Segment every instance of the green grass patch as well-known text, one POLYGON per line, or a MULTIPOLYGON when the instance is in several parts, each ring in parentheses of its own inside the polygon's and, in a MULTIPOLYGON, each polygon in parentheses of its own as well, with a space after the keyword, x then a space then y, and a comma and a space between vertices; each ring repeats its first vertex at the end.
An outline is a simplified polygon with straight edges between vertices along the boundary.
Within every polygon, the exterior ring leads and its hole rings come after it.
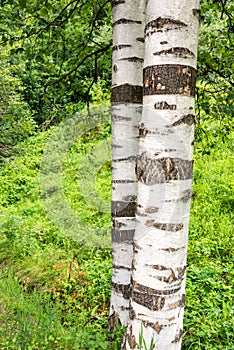
MULTIPOLYGON (((38 349, 102 349, 115 350, 119 349, 119 341, 124 330, 119 328, 114 334, 110 334, 107 329, 109 307, 111 272, 111 248, 100 249, 83 245, 81 241, 71 240, 63 231, 58 229, 47 214, 44 200, 40 197, 40 180, 39 173, 42 153, 52 131, 38 133, 19 146, 19 152, 7 163, 1 165, 0 204, 1 211, 0 218, 0 349, 38 349)), ((233 308, 233 177, 233 151, 231 134, 224 140, 223 135, 217 143, 215 137, 210 130, 209 141, 202 140, 197 142, 195 152, 193 195, 191 215, 187 278, 187 297, 184 323, 183 350, 211 350, 216 349, 229 350, 234 349, 233 328, 234 321, 233 308)), ((109 156, 105 148, 103 153, 103 142, 110 139, 110 125, 104 125, 88 132, 73 144, 64 161, 62 183, 66 199, 75 214, 89 227, 94 227, 97 231, 104 227, 109 233, 110 227, 109 203, 111 194, 111 173, 109 156), (101 208, 97 205, 101 202, 101 208)))

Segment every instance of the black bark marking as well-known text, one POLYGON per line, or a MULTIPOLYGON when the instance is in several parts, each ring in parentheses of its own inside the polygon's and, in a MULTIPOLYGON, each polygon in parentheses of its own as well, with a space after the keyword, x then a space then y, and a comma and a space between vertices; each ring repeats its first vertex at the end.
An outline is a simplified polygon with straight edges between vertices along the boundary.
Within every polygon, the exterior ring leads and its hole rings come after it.
POLYGON ((125 267, 127 266, 113 264, 113 266, 112 264, 113 269, 118 270, 122 269, 125 270, 130 271, 133 269, 130 267, 125 267))
POLYGON ((201 10, 199 9, 192 9, 192 12, 194 16, 198 17, 199 22, 203 22, 204 20, 204 16, 201 16, 201 10))
MULTIPOLYGON (((171 125, 172 127, 177 126, 182 124, 186 124, 190 126, 194 125, 195 123, 195 115, 191 114, 187 114, 189 115, 184 115, 178 120, 171 125)), ((170 127, 169 125, 168 127, 170 127)))
POLYGON ((153 184, 169 182, 171 180, 182 180, 191 179, 192 175, 193 161, 186 160, 178 158, 169 158, 151 159, 146 156, 146 151, 139 156, 137 158, 136 168, 136 172, 137 180, 148 185, 153 185, 153 184))
POLYGON ((120 229, 121 227, 125 227, 126 225, 127 224, 118 220, 115 219, 117 218, 113 218, 112 221, 112 225, 114 229, 120 229))
POLYGON ((152 277, 157 279, 162 282, 168 283, 169 284, 173 284, 171 283, 177 282, 174 286, 175 288, 175 285, 181 285, 182 279, 183 279, 185 270, 184 269, 182 274, 182 268, 178 268, 176 269, 165 269, 170 271, 167 272, 171 273, 167 276, 152 276, 152 277))
POLYGON ((131 284, 123 285, 125 284, 120 284, 113 282, 111 284, 113 290, 118 294, 122 295, 124 299, 129 299, 131 295, 131 292, 132 288, 131 284))
POLYGON ((138 104, 142 103, 143 95, 143 90, 142 86, 136 86, 128 84, 122 84, 124 85, 117 86, 112 88, 112 102, 115 103, 138 103, 138 104))
POLYGON ((144 123, 141 123, 139 127, 139 135, 140 137, 144 137, 150 132, 144 127, 144 123))
POLYGON ((174 47, 167 50, 163 50, 155 52, 154 55, 157 56, 168 55, 172 55, 179 58, 183 58, 185 59, 190 58, 194 58, 195 56, 195 54, 193 52, 186 48, 180 47, 174 47))
POLYGON ((199 9, 192 9, 192 12, 194 16, 200 16, 201 12, 201 10, 199 9))
POLYGON ((136 339, 134 335, 132 333, 132 325, 130 325, 129 330, 129 334, 124 335, 122 342, 122 346, 123 350, 124 350, 128 349, 126 347, 126 342, 128 342, 130 349, 134 349, 136 345, 136 339))
POLYGON ((133 320, 136 318, 136 314, 133 308, 131 306, 129 313, 129 317, 132 321, 133 320))
POLYGON ((183 278, 186 270, 187 265, 186 265, 182 267, 174 268, 174 270, 173 270, 169 267, 167 267, 160 265, 146 265, 148 266, 155 269, 159 271, 164 271, 168 270, 168 272, 171 272, 170 276, 171 275, 176 274, 175 275, 177 280, 179 280, 183 278), (172 274, 172 270, 173 272, 173 274, 172 274))
POLYGON ((126 307, 122 305, 120 308, 122 309, 120 310, 130 310, 131 308, 130 307, 126 307))
POLYGON ((158 295, 156 295, 152 294, 150 290, 152 288, 149 288, 148 292, 142 292, 134 290, 133 289, 132 296, 132 300, 137 303, 143 306, 148 308, 150 310, 155 311, 162 310, 162 309, 165 304, 165 298, 158 295))
POLYGON ((108 321, 108 329, 112 332, 113 332, 117 325, 121 325, 121 321, 120 321, 118 313, 115 311, 109 316, 108 321))
POLYGON ((183 228, 183 224, 181 223, 177 224, 167 223, 155 223, 155 222, 153 223, 155 224, 151 225, 157 229, 165 231, 175 232, 179 231, 183 228))
POLYGON ((195 68, 188 66, 184 65, 168 64, 163 65, 159 65, 151 66, 144 68, 143 73, 143 78, 144 82, 143 93, 145 95, 151 95, 174 94, 189 96, 195 96, 196 70, 195 68))
POLYGON ((113 184, 118 183, 134 183, 137 181, 133 180, 127 180, 129 179, 124 180, 120 179, 121 180, 112 180, 112 182, 113 184))
POLYGON ((122 45, 117 45, 113 46, 112 50, 115 51, 120 50, 124 48, 128 48, 133 46, 132 45, 126 44, 120 44, 122 45))
POLYGON ((112 148, 117 148, 122 149, 123 147, 123 146, 112 143, 112 148))
POLYGON ((179 29, 183 27, 187 27, 187 24, 184 23, 178 20, 176 20, 169 18, 164 18, 158 17, 157 19, 150 22, 145 26, 145 35, 147 36, 151 35, 156 32, 160 32, 179 29))
POLYGON ((144 43, 145 41, 145 39, 141 37, 136 38, 137 41, 144 43))
POLYGON ((161 45, 165 45, 169 43, 166 41, 161 41, 160 43, 161 45))
POLYGON ((115 114, 112 114, 112 121, 130 121, 133 119, 129 117, 128 117, 115 114))
POLYGON ((123 58, 118 61, 122 61, 137 62, 141 62, 141 63, 145 60, 143 58, 137 57, 130 57, 126 58, 123 58))
POLYGON ((182 192, 182 196, 178 199, 174 199, 166 200, 166 202, 184 202, 184 203, 190 200, 192 196, 192 191, 189 189, 186 190, 182 192))
MULTIPOLYGON (((123 197, 123 201, 136 202, 137 200, 137 196, 135 195, 128 195, 123 197)), ((134 156, 130 157, 135 160, 136 157, 134 156)))
POLYGON ((112 211, 112 215, 114 218, 117 217, 133 217, 135 216, 136 208, 137 206, 135 201, 128 201, 130 202, 122 201, 112 201, 111 207, 112 211))
POLYGON ((132 243, 135 231, 136 230, 120 230, 113 228, 112 231, 112 242, 120 243, 127 242, 132 243))
POLYGON ((166 110, 176 110, 177 108, 178 107, 174 104, 171 105, 169 104, 165 101, 163 101, 155 103, 154 107, 155 109, 166 110))
POLYGON ((156 323, 151 322, 147 321, 141 320, 145 328, 150 327, 153 329, 159 334, 162 329, 163 327, 164 329, 164 326, 159 324, 159 323, 157 320, 156 323))
POLYGON ((112 0, 111 3, 112 3, 112 7, 122 4, 125 4, 126 2, 126 0, 112 0))
POLYGON ((159 334, 161 330, 163 327, 164 326, 160 325, 158 321, 153 325, 153 327, 156 331, 158 335, 159 334))
POLYGON ((173 343, 178 343, 182 337, 183 333, 183 331, 181 328, 178 334, 177 334, 172 342, 173 343))
POLYGON ((158 296, 165 295, 169 295, 177 293, 179 290, 180 292, 180 287, 176 288, 174 288, 163 290, 157 290, 140 284, 135 281, 134 280, 132 284, 133 286, 133 291, 136 290, 139 292, 146 294, 149 293, 152 295, 158 296))
POLYGON ((171 304, 168 305, 168 310, 172 310, 177 308, 179 307, 183 307, 185 303, 185 294, 182 294, 181 298, 177 301, 175 303, 171 304))
POLYGON ((131 156, 124 158, 112 159, 113 163, 115 162, 116 163, 126 161, 130 162, 128 161, 135 161, 136 157, 137 156, 131 156))
POLYGON ((170 268, 160 265, 146 265, 160 271, 168 270, 170 268))
POLYGON ((113 27, 120 24, 140 24, 143 22, 136 20, 132 20, 123 18, 121 19, 120 19, 113 23, 113 27))
POLYGON ((184 246, 182 247, 177 248, 171 247, 163 249, 159 249, 170 253, 172 252, 176 252, 185 248, 184 246))

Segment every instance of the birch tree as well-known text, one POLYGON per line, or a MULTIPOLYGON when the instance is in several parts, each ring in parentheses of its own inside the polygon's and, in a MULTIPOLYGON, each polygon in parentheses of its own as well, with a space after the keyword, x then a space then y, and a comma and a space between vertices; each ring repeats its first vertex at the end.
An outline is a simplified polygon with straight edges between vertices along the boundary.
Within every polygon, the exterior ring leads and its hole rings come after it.
POLYGON ((135 162, 138 148, 138 126, 142 111, 142 91, 143 82, 142 71, 144 55, 144 0, 126 0, 116 1, 112 1, 113 15, 113 62, 112 85, 112 138, 113 136, 112 179, 113 186, 112 195, 112 216, 113 266, 112 289, 110 311, 109 327, 114 328, 117 321, 126 326, 129 318, 129 300, 131 289, 131 272, 133 253, 133 246, 132 242, 135 230, 135 219, 136 199, 137 195, 136 188, 135 162))
POLYGON ((132 274, 132 289, 130 305, 130 319, 126 334, 121 349, 138 349, 145 348, 149 349, 172 350, 180 349, 183 330, 183 315, 185 299, 185 281, 188 233, 192 177, 194 130, 194 103, 196 72, 197 42, 199 24, 199 0, 148 0, 146 6, 145 53, 143 75, 143 109, 139 129, 140 139, 136 170, 138 185, 138 191, 132 274))

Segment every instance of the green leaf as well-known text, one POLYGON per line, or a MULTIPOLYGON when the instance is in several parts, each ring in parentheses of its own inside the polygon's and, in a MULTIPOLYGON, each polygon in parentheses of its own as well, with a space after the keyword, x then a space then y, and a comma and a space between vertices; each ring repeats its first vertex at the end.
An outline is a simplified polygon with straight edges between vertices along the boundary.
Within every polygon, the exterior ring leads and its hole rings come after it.
POLYGON ((19 5, 22 9, 26 8, 26 6, 27 0, 19 0, 19 5))

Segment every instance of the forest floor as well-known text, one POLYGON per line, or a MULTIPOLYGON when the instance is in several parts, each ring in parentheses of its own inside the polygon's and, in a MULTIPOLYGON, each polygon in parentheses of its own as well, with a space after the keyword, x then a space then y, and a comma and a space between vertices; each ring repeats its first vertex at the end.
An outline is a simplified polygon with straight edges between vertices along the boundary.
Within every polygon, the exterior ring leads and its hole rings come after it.
MULTIPOLYGON (((96 169, 92 174, 92 157, 105 142, 111 138, 109 125, 102 125, 84 134, 75 142, 63 160, 62 183, 65 204, 81 221, 83 226, 77 226, 76 236, 71 238, 72 223, 64 224, 64 217, 55 219, 45 193, 47 184, 43 183, 41 166, 43 150, 50 141, 50 137, 57 129, 41 132, 18 145, 15 155, 0 167, 0 212, 0 349, 14 350, 55 349, 67 350, 102 349, 115 350, 119 349, 119 341, 124 330, 120 328, 111 334, 107 329, 110 292, 111 268, 111 250, 108 241, 110 234, 110 215, 108 207, 111 196, 111 166, 107 156, 100 164, 93 164, 96 169), (103 239, 104 247, 97 247, 88 236, 90 231, 103 232, 109 236, 103 239), (94 201, 89 194, 94 192, 94 201), (87 182, 92 187, 85 187, 87 182), (88 168, 91 175, 87 176, 88 168), (96 203, 102 203, 101 207, 96 203)), ((233 137, 216 133, 217 125, 213 125, 201 139, 199 134, 195 145, 193 193, 191 213, 188 261, 185 318, 182 350, 229 350, 234 349, 233 267, 234 261, 233 246, 233 209, 234 205, 233 150, 233 137)))

